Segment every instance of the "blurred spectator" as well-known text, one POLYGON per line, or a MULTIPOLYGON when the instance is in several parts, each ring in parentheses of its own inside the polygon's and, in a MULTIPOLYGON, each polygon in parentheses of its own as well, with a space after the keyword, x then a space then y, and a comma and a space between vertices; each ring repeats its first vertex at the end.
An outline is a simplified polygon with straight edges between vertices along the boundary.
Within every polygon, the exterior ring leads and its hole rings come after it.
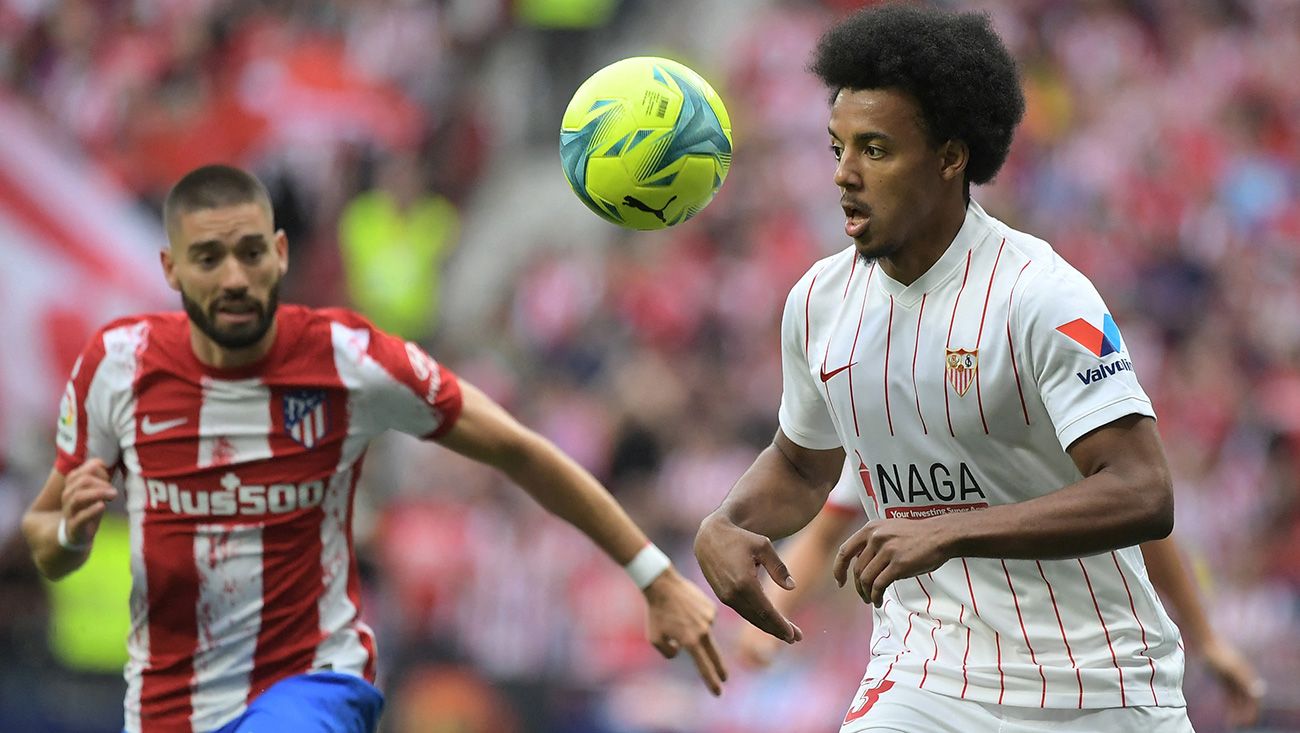
POLYGON ((431 334, 436 323, 442 264, 458 236, 459 216, 453 205, 444 197, 428 192, 414 151, 399 151, 380 162, 376 188, 359 194, 344 207, 339 224, 339 241, 350 298, 360 311, 380 327, 410 340, 425 341, 431 334))

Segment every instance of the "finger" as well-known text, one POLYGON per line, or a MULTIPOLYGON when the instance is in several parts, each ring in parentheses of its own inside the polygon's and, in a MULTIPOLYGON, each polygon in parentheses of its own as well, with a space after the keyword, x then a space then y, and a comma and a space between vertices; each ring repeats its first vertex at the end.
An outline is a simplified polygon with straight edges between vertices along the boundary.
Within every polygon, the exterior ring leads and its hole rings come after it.
POLYGON ((680 645, 673 639, 666 637, 662 637, 658 640, 653 642, 653 646, 666 658, 671 659, 677 655, 680 649, 680 645))
POLYGON ((899 579, 899 575, 895 569, 895 566, 887 565, 875 578, 871 585, 871 599, 872 605, 879 609, 882 605, 884 600, 884 593, 892 583, 899 579))
POLYGON ((719 673, 713 666, 712 660, 699 644, 691 644, 686 647, 695 663, 698 673, 712 694, 716 696, 721 695, 721 678, 719 673))
POLYGON ((786 590, 794 590, 795 582, 789 572, 787 567, 776 552, 774 547, 769 542, 759 553, 758 559, 773 581, 786 590))
POLYGON ((700 644, 703 648, 714 665, 714 669, 718 672, 719 679, 724 682, 728 679, 728 674, 725 666, 717 650, 711 634, 705 633, 701 640, 700 644))
POLYGON ((70 481, 74 477, 84 475, 101 478, 107 481, 108 477, 107 466, 101 458, 90 458, 69 472, 68 477, 70 481))
POLYGON ((733 606, 738 613, 756 627, 787 643, 792 643, 798 640, 795 635, 795 628, 773 605, 768 597, 755 585, 754 589, 744 594, 740 602, 733 606))
POLYGON ((843 587, 847 579, 848 564, 861 553, 870 539, 872 530, 869 524, 860 529, 841 545, 834 560, 833 569, 833 575, 839 587, 843 587))
POLYGON ((868 558, 866 555, 859 556, 858 560, 855 564, 853 578, 856 591, 864 603, 873 604, 873 587, 877 577, 889 564, 888 557, 878 554, 868 558))
POLYGON ((96 504, 104 504, 116 498, 117 492, 110 486, 106 485, 102 487, 86 488, 78 491, 67 497, 63 503, 68 516, 73 516, 90 506, 96 504))

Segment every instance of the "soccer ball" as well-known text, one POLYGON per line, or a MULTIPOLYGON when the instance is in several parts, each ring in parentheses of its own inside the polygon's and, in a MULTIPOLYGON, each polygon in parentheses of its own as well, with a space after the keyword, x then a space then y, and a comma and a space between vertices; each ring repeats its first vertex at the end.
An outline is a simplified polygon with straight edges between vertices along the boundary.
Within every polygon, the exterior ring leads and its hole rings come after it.
POLYGON ((566 179, 581 201, 598 215, 618 225, 641 230, 659 229, 683 222, 701 211, 715 196, 728 172, 732 151, 731 122, 722 101, 709 84, 688 67, 663 57, 636 57, 618 61, 596 72, 577 89, 564 114, 561 129, 561 158, 566 179))

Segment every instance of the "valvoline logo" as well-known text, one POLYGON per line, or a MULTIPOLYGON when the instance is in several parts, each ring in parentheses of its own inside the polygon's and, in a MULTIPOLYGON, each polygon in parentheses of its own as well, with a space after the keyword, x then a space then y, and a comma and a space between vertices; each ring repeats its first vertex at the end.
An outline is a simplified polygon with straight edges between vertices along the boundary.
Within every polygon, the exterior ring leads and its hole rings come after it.
POLYGON ((1079 318, 1057 327, 1057 330, 1086 348, 1098 357, 1104 357, 1121 351, 1123 347, 1123 341, 1117 325, 1110 314, 1106 312, 1103 316, 1103 322, 1100 330, 1086 319, 1079 318))

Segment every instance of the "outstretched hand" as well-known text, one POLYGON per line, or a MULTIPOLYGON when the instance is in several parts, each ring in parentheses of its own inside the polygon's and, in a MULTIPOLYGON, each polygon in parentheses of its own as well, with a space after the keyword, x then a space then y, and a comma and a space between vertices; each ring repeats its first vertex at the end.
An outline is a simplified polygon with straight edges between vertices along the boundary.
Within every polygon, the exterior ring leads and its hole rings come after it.
POLYGON ((778 585, 788 590, 794 588, 794 581, 768 538, 741 528, 724 519, 711 517, 702 524, 695 543, 695 554, 705 577, 719 599, 756 627, 787 643, 793 643, 802 639, 802 631, 778 611, 763 591, 759 581, 758 570, 762 567, 778 585))
POLYGON ((857 592, 864 602, 880 607, 883 603, 885 590, 895 581, 924 574, 937 568, 949 559, 943 548, 943 538, 925 520, 897 519, 874 520, 861 528, 842 544, 833 564, 833 574, 839 587, 843 587, 848 578, 849 566, 852 562, 852 579, 857 592))
POLYGON ((690 654, 702 679, 713 695, 720 695, 727 673, 711 637, 710 628, 716 616, 715 606, 696 585, 688 581, 670 567, 658 576, 644 591, 647 602, 647 639, 667 658, 674 658, 683 647, 690 654))

